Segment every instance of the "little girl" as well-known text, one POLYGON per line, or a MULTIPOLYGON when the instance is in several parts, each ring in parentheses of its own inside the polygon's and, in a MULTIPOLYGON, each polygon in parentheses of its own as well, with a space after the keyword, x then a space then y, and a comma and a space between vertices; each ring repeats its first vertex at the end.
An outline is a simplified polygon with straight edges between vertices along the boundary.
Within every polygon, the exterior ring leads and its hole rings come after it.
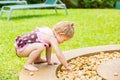
POLYGON ((28 58, 24 66, 25 69, 32 71, 36 71, 39 69, 37 68, 32 64, 36 63, 47 62, 49 64, 56 64, 55 62, 51 62, 51 52, 52 48, 54 49, 57 57, 63 66, 69 71, 71 71, 71 67, 67 64, 67 62, 58 45, 58 44, 63 43, 63 42, 68 40, 73 37, 74 33, 74 24, 72 22, 65 21, 61 22, 60 22, 53 27, 53 29, 47 28, 49 27, 38 28, 31 32, 27 34, 19 36, 16 39, 16 51, 18 56, 21 57, 28 57, 28 58), (40 56, 43 51, 46 47, 46 60, 43 59, 42 60, 40 56))

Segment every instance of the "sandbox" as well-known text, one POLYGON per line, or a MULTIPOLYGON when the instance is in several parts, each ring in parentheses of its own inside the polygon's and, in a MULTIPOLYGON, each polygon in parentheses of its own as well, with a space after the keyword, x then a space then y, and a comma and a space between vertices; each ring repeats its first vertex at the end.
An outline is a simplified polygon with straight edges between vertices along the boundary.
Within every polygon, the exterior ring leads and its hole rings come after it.
MULTIPOLYGON (((29 70, 22 69, 19 76, 19 80, 81 80, 83 79, 78 78, 80 77, 75 77, 75 75, 73 79, 71 78, 72 79, 67 79, 70 76, 67 76, 67 78, 65 76, 64 79, 60 78, 60 76, 58 76, 58 72, 61 71, 61 67, 62 67, 60 64, 60 63, 57 65, 48 65, 45 63, 42 64, 35 64, 35 66, 39 68, 39 71, 35 72, 27 71, 29 70)), ((108 56, 109 55, 108 53, 114 52, 113 54, 118 52, 117 56, 119 55, 120 49, 120 45, 107 45, 105 46, 99 46, 93 47, 81 48, 68 51, 66 51, 63 53, 66 58, 68 61, 68 62, 72 59, 74 59, 78 57, 81 58, 81 56, 86 56, 86 57, 101 53, 103 56, 106 52, 108 56)), ((119 59, 120 57, 116 57, 118 58, 111 58, 111 59, 107 61, 111 63, 110 64, 106 62, 107 63, 98 63, 99 65, 97 67, 96 72, 94 72, 95 74, 94 73, 95 77, 96 75, 100 76, 96 79, 99 80, 104 80, 105 78, 110 80, 108 76, 109 76, 111 76, 111 72, 108 72, 112 70, 108 70, 112 68, 107 66, 111 66, 116 67, 111 69, 113 69, 112 71, 112 75, 113 75, 112 78, 114 78, 116 80, 120 80, 120 69, 118 69, 118 68, 120 64, 119 59), (109 73, 104 74, 103 74, 106 69, 108 69, 107 72, 109 73), (106 78, 106 75, 107 74, 110 74, 108 75, 107 76, 106 78), (109 68, 104 67, 106 66, 109 68), (115 66, 116 64, 117 66, 117 67, 115 66), (113 60, 115 59, 115 61, 113 60)), ((59 62, 55 55, 52 55, 52 60, 57 61, 59 62)), ((80 67, 75 69, 78 70, 78 68, 81 72, 82 69, 83 70, 84 67, 80 67)), ((75 74, 75 70, 73 67, 73 71, 71 75, 73 75, 74 72, 75 74)), ((87 78, 85 79, 84 80, 91 80, 87 78)), ((89 66, 92 64, 87 64, 87 66, 89 66)), ((81 74, 83 75, 81 75, 78 76, 82 76, 84 75, 81 73, 80 71, 81 74)), ((64 67, 63 69, 62 73, 64 71, 64 67)), ((66 72, 65 74, 70 74, 66 72)), ((93 80, 97 80, 95 79, 90 79, 93 80)), ((70 66, 74 67, 73 65, 70 66)), ((93 62, 95 62, 94 60, 93 62)), ((91 76, 93 77, 93 75, 91 76)), ((84 58, 83 59, 84 61, 84 58)), ((89 72, 88 73, 89 75, 89 72)))

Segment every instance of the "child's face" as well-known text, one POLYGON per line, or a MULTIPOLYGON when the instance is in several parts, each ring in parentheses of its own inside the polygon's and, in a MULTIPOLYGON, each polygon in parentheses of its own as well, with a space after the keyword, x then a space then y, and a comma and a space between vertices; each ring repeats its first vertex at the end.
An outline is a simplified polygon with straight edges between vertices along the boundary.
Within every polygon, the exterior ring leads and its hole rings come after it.
POLYGON ((64 34, 58 34, 57 38, 58 42, 59 43, 63 43, 65 41, 69 40, 70 38, 65 36, 64 34))

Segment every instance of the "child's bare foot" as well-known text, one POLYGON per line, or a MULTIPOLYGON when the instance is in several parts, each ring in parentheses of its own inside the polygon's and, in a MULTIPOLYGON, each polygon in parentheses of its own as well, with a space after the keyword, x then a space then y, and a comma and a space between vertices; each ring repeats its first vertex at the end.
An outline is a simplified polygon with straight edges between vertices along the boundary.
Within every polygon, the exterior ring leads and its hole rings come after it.
POLYGON ((47 61, 47 60, 39 58, 40 59, 38 59, 34 62, 35 64, 46 63, 47 61))
POLYGON ((31 71, 37 71, 39 69, 37 68, 31 64, 26 64, 25 63, 24 68, 31 71))
POLYGON ((57 65, 59 63, 55 62, 49 62, 48 65, 57 65))

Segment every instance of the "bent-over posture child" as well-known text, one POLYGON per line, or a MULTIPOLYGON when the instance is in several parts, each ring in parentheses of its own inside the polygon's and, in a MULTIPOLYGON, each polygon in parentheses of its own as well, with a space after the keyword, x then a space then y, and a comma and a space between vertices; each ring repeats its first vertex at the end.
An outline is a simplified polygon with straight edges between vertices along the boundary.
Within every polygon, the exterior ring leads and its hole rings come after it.
POLYGON ((51 53, 52 47, 55 51, 56 55, 58 59, 65 68, 69 71, 71 71, 71 67, 67 64, 67 62, 58 45, 58 44, 63 43, 63 42, 68 40, 73 37, 74 33, 74 24, 72 22, 66 21, 62 21, 64 22, 60 22, 57 24, 51 29, 47 27, 38 28, 30 32, 30 33, 19 36, 16 39, 16 44, 15 42, 16 47, 16 51, 18 56, 21 57, 28 57, 28 58, 24 66, 25 69, 32 71, 36 71, 39 69, 32 64, 36 63, 47 62, 49 64, 56 64, 56 62, 51 62, 51 53), (41 54, 46 47, 46 60, 45 60, 41 58, 41 54))

